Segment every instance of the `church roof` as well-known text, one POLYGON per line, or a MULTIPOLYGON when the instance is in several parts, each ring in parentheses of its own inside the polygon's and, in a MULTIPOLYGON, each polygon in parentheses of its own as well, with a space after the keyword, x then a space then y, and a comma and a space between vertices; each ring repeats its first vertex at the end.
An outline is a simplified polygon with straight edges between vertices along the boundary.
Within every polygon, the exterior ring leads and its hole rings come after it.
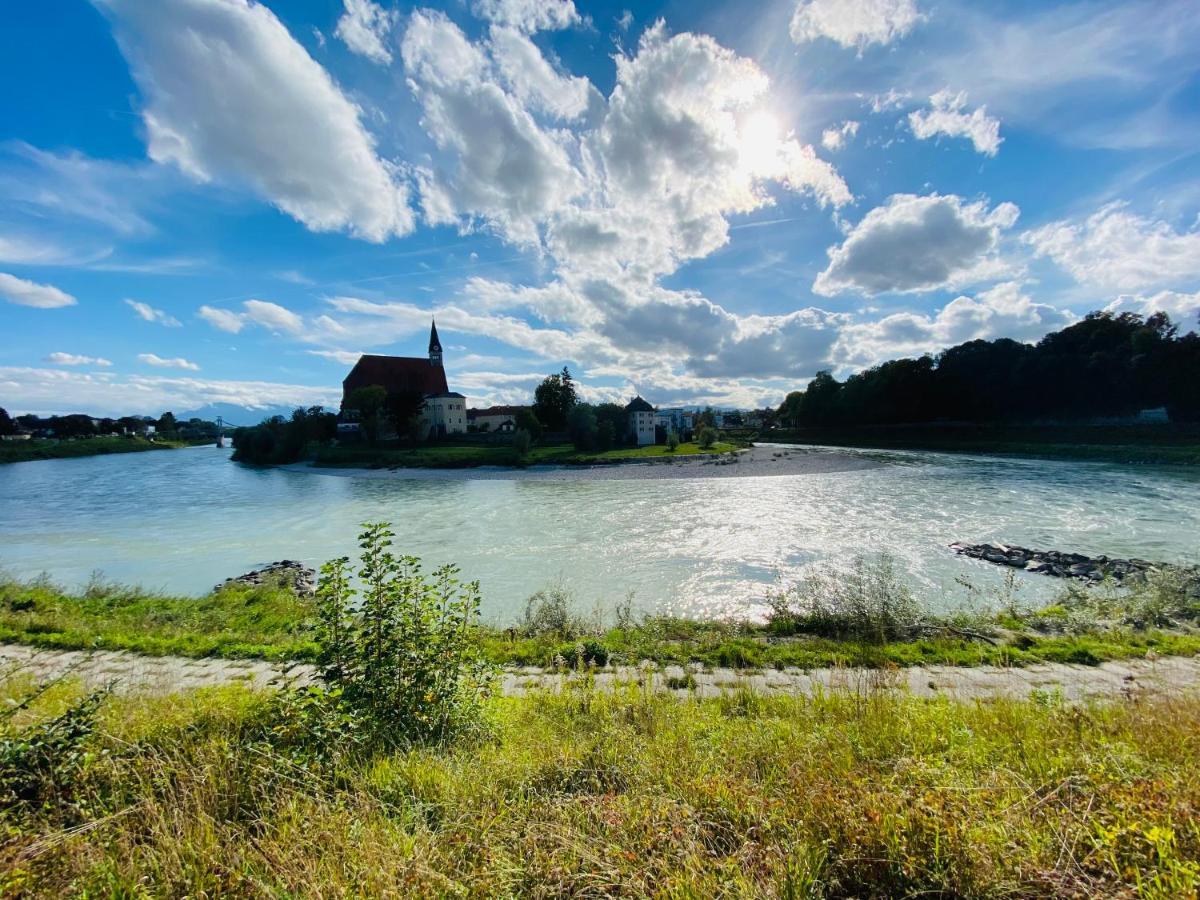
POLYGON ((343 382, 344 396, 362 387, 377 385, 383 387, 391 394, 414 390, 426 396, 448 393, 448 387, 444 367, 423 358, 400 357, 379 355, 362 355, 343 382))
POLYGON ((625 408, 625 412, 653 412, 653 407, 648 402, 639 396, 636 396, 625 408))
POLYGON ((441 353, 442 349, 436 328, 436 323, 434 320, 431 324, 431 329, 429 345, 428 349, 430 353, 437 352, 441 353))

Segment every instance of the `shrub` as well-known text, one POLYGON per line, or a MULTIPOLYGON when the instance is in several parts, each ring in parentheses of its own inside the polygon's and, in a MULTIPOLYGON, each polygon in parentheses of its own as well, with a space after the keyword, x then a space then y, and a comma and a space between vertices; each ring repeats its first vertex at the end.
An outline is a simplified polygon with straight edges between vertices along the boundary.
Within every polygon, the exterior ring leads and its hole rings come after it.
POLYGON ((709 426, 704 426, 697 432, 697 442, 700 448, 706 450, 711 449, 717 438, 717 433, 715 429, 709 426))
POLYGON ((569 591, 559 584, 539 591, 527 598, 526 605, 518 630, 525 636, 530 637, 552 635, 564 640, 572 640, 589 630, 586 623, 573 610, 573 599, 569 591))
POLYGON ((531 449, 533 440, 530 432, 524 429, 519 429, 514 433, 513 440, 513 447, 519 457, 523 458, 528 455, 531 449))
POLYGON ((674 430, 668 431, 666 442, 667 448, 669 452, 675 452, 678 448, 680 442, 678 433, 674 430))
POLYGON ((478 617, 479 583, 461 583, 456 566, 441 566, 429 576, 423 575, 419 559, 391 553, 393 533, 386 523, 366 524, 359 540, 361 551, 361 592, 351 587, 349 558, 336 559, 324 564, 317 594, 319 665, 325 682, 320 701, 343 716, 342 726, 359 742, 371 747, 425 743, 444 744, 482 725, 482 704, 490 685, 490 671, 481 658, 473 632, 478 617))

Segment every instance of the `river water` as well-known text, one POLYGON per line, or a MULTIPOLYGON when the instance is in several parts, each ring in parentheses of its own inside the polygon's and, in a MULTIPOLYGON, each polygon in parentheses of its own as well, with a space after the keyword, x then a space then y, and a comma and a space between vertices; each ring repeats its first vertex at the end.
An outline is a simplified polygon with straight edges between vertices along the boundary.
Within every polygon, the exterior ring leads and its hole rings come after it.
MULTIPOLYGON (((946 546, 953 541, 999 540, 1036 548, 1193 563, 1200 548, 1200 473, 1193 469, 874 451, 865 454, 880 465, 855 471, 763 477, 609 479, 512 477, 370 478, 243 466, 229 461, 228 451, 206 448, 0 465, 0 568, 21 578, 45 572, 61 583, 78 587, 97 571, 114 580, 173 593, 200 594, 225 578, 280 558, 300 559, 314 566, 334 555, 353 554, 359 522, 392 521, 400 551, 422 557, 429 566, 455 561, 466 578, 482 582, 484 619, 503 624, 515 619, 529 594, 559 582, 572 591, 581 610, 610 609, 631 591, 637 609, 707 617, 754 614, 768 592, 797 579, 813 564, 849 562, 858 553, 888 552, 931 608, 967 605, 970 592, 957 581, 964 578, 994 597, 1005 575, 998 567, 957 557, 946 546)), ((1020 574, 1021 598, 1045 599, 1061 586, 1049 578, 1020 574)))

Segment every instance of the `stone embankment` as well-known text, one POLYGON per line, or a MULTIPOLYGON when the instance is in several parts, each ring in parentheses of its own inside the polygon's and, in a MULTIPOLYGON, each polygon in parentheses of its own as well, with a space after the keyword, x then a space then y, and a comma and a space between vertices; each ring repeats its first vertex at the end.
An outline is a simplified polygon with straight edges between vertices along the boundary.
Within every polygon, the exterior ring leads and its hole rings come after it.
POLYGON ((1153 563, 1139 559, 1111 558, 1103 555, 1094 557, 1052 550, 1042 551, 998 543, 966 544, 957 542, 949 546, 958 554, 1035 573, 1057 577, 1099 581, 1110 577, 1118 581, 1130 576, 1140 574, 1154 567, 1153 563))
POLYGON ((255 586, 272 583, 289 587, 302 597, 314 596, 318 577, 316 571, 300 562, 286 559, 268 564, 261 569, 251 571, 238 577, 226 579, 225 583, 215 586, 214 591, 231 584, 241 584, 255 586))

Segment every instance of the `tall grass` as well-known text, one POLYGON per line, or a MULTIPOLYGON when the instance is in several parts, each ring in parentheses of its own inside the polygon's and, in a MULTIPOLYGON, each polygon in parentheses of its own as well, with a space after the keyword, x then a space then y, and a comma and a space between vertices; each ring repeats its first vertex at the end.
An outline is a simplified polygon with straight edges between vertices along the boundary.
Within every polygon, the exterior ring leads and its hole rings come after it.
MULTIPOLYGON (((0 848, 0 891, 29 896, 558 896, 886 897, 909 896, 1093 896, 1194 897, 1200 886, 1200 770, 1200 700, 1195 696, 1078 707, 1044 699, 977 704, 918 700, 887 692, 773 699, 745 692, 715 700, 678 699, 633 689, 612 695, 581 690, 490 703, 495 735, 489 742, 446 750, 417 748, 317 767, 275 751, 269 740, 275 708, 269 695, 229 688, 161 698, 110 698, 102 704, 70 808, 50 808, 31 815, 0 809, 6 837, 0 848)), ((60 695, 24 712, 21 728, 29 728, 69 702, 60 695)))

